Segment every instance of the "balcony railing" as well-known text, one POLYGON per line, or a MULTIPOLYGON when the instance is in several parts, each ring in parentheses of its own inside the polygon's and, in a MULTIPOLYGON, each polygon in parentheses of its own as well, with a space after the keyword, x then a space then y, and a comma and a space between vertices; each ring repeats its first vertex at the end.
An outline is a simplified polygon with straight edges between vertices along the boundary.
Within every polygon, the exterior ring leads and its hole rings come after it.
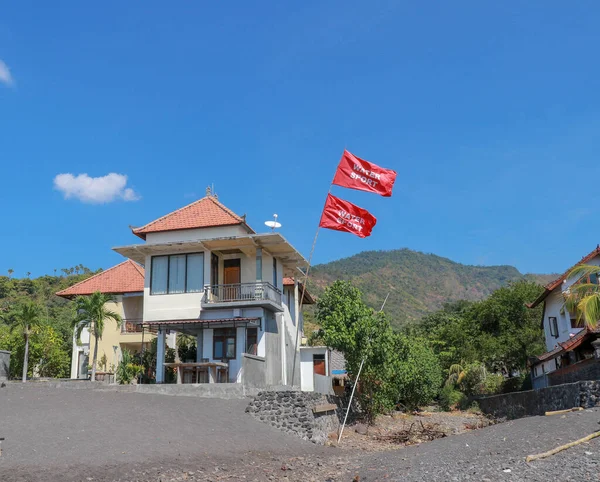
POLYGON ((229 284, 205 286, 204 296, 202 302, 208 304, 239 302, 271 302, 281 306, 282 300, 282 295, 280 290, 267 282, 258 281, 250 283, 229 284))
POLYGON ((121 333, 124 334, 142 333, 143 329, 142 324, 142 320, 123 320, 123 323, 121 325, 121 333))

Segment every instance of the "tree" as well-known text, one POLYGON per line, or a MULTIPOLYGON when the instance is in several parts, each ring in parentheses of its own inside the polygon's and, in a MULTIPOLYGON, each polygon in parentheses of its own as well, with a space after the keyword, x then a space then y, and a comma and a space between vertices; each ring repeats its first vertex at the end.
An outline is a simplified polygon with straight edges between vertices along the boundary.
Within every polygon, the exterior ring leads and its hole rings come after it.
POLYGON ((575 278, 575 282, 564 292, 565 300, 565 308, 571 313, 576 313, 578 322, 582 322, 587 328, 594 329, 600 319, 600 290, 599 281, 600 267, 592 265, 583 264, 572 269, 567 278, 575 278))
POLYGON ((16 311, 12 316, 10 322, 11 332, 18 330, 22 333, 25 343, 23 362, 22 382, 26 382, 28 369, 29 347, 30 336, 33 330, 42 324, 40 314, 39 306, 32 302, 25 302, 18 307, 16 311))
POLYGON ((394 369, 398 366, 394 363, 395 349, 395 339, 389 321, 383 313, 376 313, 362 301, 362 293, 348 282, 337 281, 327 289, 317 302, 316 317, 323 330, 323 339, 327 346, 342 352, 346 360, 346 367, 351 378, 356 380, 363 358, 364 362, 360 378, 360 387, 357 398, 369 422, 373 421, 376 415, 392 409, 397 401, 398 386, 394 378, 394 369))
POLYGON ((93 334, 95 340, 92 367, 92 380, 95 380, 98 350, 98 340, 102 338, 105 320, 114 320, 119 328, 123 321, 121 316, 117 313, 107 308, 106 304, 110 302, 115 302, 115 296, 100 292, 96 292, 88 296, 78 296, 75 300, 76 317, 73 322, 73 328, 77 330, 77 338, 79 339, 83 328, 87 327, 90 333, 93 334))

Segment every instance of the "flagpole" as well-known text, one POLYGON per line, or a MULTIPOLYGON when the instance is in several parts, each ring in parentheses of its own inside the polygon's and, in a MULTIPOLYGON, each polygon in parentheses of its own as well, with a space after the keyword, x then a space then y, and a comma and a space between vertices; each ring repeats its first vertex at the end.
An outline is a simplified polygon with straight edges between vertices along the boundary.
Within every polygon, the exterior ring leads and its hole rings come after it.
MULTIPOLYGON (((308 264, 304 278, 302 290, 298 307, 298 322, 296 328, 296 332, 293 363, 292 370, 291 384, 293 387, 296 368, 296 362, 297 358, 299 334, 300 322, 300 318, 302 314, 302 310, 311 264, 316 244, 321 227, 319 222, 313 241, 308 260, 308 264)), ((324 205, 324 209, 331 191, 335 177, 335 173, 331 182, 327 193, 324 205)), ((337 174, 337 167, 335 172, 337 174)))
MULTIPOLYGON (((341 427, 337 442, 339 444, 342 437, 343 432, 347 419, 351 406, 354 395, 358 382, 364 363, 366 359, 366 355, 363 356, 351 394, 346 412, 343 423, 341 427)), ((386 297, 379 312, 382 312, 390 294, 389 291, 386 297)), ((367 339, 367 344, 371 343, 370 342, 370 338, 367 339)))

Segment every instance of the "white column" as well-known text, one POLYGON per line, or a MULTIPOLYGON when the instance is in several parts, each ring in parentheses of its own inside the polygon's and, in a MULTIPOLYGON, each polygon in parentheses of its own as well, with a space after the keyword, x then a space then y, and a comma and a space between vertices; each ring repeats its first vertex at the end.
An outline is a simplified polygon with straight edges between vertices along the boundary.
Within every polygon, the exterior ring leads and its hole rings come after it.
POLYGON ((203 330, 202 330, 197 334, 196 338, 197 346, 197 355, 196 362, 199 363, 202 361, 204 351, 203 340, 203 330))
POLYGON ((256 251, 256 281, 258 282, 262 281, 262 248, 257 248, 256 251))
POLYGON ((157 352, 156 375, 156 383, 160 384, 164 383, 164 376, 165 346, 165 329, 161 327, 158 329, 157 344, 157 352))
POLYGON ((285 314, 279 314, 274 316, 280 316, 281 322, 280 326, 281 348, 282 372, 282 383, 284 386, 287 385, 287 370, 286 357, 285 334, 285 314))
POLYGON ((294 324, 297 328, 300 319, 299 308, 299 304, 300 302, 299 297, 300 295, 299 290, 299 286, 297 278, 294 278, 294 324))

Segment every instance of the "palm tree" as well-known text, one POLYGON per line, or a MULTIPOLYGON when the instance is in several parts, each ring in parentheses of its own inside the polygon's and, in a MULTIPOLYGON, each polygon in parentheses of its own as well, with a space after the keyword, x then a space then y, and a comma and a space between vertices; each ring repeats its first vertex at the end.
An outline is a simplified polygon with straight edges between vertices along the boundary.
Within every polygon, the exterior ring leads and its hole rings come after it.
POLYGON ((10 323, 11 325, 10 331, 12 332, 17 329, 21 330, 25 340, 25 346, 22 377, 22 382, 26 382, 28 369, 29 343, 30 334, 34 328, 40 326, 42 322, 38 305, 32 302, 26 302, 19 306, 10 323))
POLYGON ((582 264, 574 268, 569 272, 568 279, 575 278, 575 282, 566 290, 563 293, 565 301, 564 306, 570 313, 577 313, 577 322, 583 322, 584 326, 590 329, 595 329, 600 319, 600 285, 598 284, 600 280, 600 266, 582 264))
POLYGON ((73 326, 77 331, 77 338, 79 339, 83 328, 87 327, 90 333, 94 335, 94 350, 92 366, 92 375, 91 379, 95 382, 98 348, 98 340, 102 338, 105 320, 114 320, 119 328, 123 321, 121 316, 117 313, 106 308, 107 302, 115 302, 115 297, 109 294, 96 292, 88 296, 78 296, 75 300, 76 317, 73 322, 73 326))

